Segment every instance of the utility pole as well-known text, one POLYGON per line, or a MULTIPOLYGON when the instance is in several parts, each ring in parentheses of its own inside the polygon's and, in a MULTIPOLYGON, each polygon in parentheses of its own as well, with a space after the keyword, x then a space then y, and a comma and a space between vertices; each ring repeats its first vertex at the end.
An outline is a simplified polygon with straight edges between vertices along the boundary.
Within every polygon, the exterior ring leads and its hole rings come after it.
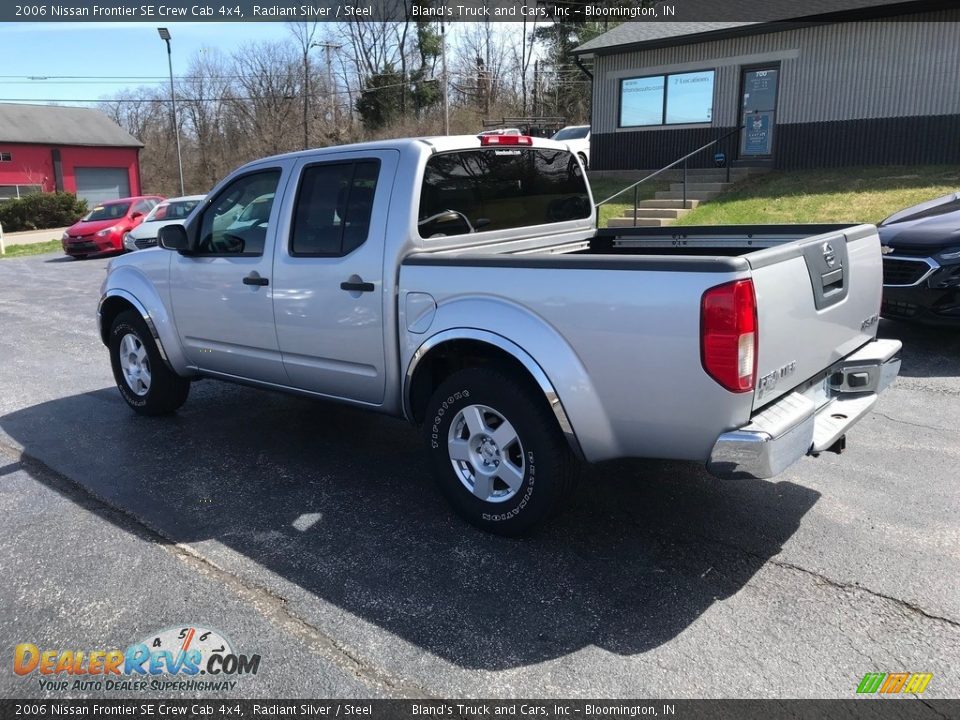
POLYGON ((311 42, 304 47, 304 85, 303 122, 304 136, 303 149, 309 149, 309 104, 310 89, 309 72, 309 50, 313 48, 324 48, 326 56, 326 68, 328 88, 330 95, 330 112, 332 120, 336 125, 336 107, 335 90, 333 83, 331 51, 341 49, 341 45, 327 43, 311 42))
POLYGON ((171 36, 167 27, 158 28, 158 35, 165 41, 168 54, 168 63, 170 82, 170 90, 172 106, 172 114, 173 130, 175 137, 179 172, 180 190, 181 196, 185 195, 182 158, 175 94, 172 65, 172 57, 170 40, 171 36))
POLYGON ((449 122, 449 109, 448 86, 445 29, 445 24, 441 19, 441 43, 442 65, 443 100, 444 120, 443 127, 444 135, 450 135, 449 122))
POLYGON ((521 46, 521 83, 522 105, 522 115, 526 117, 528 105, 527 90, 527 79, 528 59, 526 54, 527 50, 526 27, 526 14, 523 18, 521 46))
POLYGON ((330 115, 335 127, 337 124, 338 106, 336 97, 337 93, 332 72, 332 64, 331 51, 336 50, 340 50, 342 46, 330 43, 322 43, 316 45, 325 49, 326 57, 326 66, 328 87, 328 91, 330 95, 330 102, 331 110, 330 115))
POLYGON ((312 42, 304 45, 303 59, 304 81, 303 106, 303 150, 309 149, 309 101, 310 91, 309 68, 309 51, 313 46, 312 42))
POLYGON ((532 113, 535 117, 539 115, 538 110, 538 69, 539 61, 535 59, 534 64, 532 100, 532 113))

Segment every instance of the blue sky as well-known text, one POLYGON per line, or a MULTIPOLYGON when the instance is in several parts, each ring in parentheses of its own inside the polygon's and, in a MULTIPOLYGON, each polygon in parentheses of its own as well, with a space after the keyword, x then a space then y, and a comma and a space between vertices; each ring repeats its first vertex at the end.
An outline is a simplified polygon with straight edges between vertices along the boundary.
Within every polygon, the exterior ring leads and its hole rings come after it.
POLYGON ((156 27, 167 26, 172 36, 174 75, 184 74, 191 57, 202 48, 217 48, 228 54, 245 43, 257 41, 290 39, 290 31, 284 23, 110 23, 86 22, 82 23, 0 23, 0 76, 0 102, 21 98, 37 101, 46 100, 94 99, 115 94, 127 87, 155 84, 167 87, 168 68, 165 43, 159 38, 156 27), (156 80, 68 80, 52 76, 156 77, 156 80), (29 80, 30 76, 52 78, 48 80, 29 80))
MULTIPOLYGON (((0 23, 0 102, 19 100, 35 102, 55 101, 75 106, 70 100, 96 100, 115 95, 126 88, 151 85, 167 88, 169 84, 166 47, 157 33, 157 27, 167 26, 172 36, 174 75, 179 76, 187 72, 191 58, 204 48, 217 49, 227 56, 246 43, 284 40, 295 42, 288 25, 283 22, 159 22, 153 23, 118 22, 30 23, 0 23)), ((520 23, 495 23, 495 32, 509 34, 511 43, 522 36, 520 23)), ((453 48, 466 23, 448 25, 448 47, 453 48)), ((322 40, 328 31, 321 22, 315 39, 322 40)), ((315 60, 322 60, 322 55, 316 50, 315 60)))

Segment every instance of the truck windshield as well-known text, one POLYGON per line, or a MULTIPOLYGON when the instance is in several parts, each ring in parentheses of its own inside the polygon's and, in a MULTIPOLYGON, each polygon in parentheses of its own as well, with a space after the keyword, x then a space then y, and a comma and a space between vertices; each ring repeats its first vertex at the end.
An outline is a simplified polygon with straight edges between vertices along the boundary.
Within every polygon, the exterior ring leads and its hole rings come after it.
POLYGON ((568 151, 554 149, 501 147, 443 153, 432 156, 427 162, 421 193, 418 222, 421 238, 435 238, 481 231, 493 231, 588 218, 592 211, 589 193, 580 165, 568 151))

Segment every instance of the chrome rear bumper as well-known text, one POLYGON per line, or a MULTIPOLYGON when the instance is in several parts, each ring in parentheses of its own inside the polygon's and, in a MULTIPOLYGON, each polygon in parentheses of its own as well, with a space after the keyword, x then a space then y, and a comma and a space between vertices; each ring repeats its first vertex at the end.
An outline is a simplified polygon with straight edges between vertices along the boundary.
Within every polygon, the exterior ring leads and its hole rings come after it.
POLYGON ((726 478, 744 475, 760 479, 773 477, 807 454, 827 450, 844 437, 847 431, 871 409, 881 392, 892 383, 899 373, 900 361, 897 356, 903 344, 896 340, 874 340, 831 367, 818 390, 826 393, 826 402, 812 390, 791 393, 752 417, 750 423, 743 427, 720 435, 714 446, 707 464, 708 471, 717 477, 726 478))

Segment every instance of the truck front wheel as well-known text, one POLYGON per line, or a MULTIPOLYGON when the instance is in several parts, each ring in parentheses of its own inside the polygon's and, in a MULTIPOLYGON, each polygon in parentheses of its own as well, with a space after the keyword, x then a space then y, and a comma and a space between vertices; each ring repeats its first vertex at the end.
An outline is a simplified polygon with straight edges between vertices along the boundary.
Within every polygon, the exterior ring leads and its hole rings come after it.
POLYGON ((429 402, 423 430, 435 477, 441 491, 460 515, 479 528, 500 535, 517 535, 523 533, 561 508, 574 485, 578 472, 577 464, 549 408, 524 383, 508 373, 493 368, 468 368, 453 374, 438 387, 429 402))
POLYGON ((173 412, 184 404, 189 392, 190 382, 171 371, 164 362, 150 332, 141 316, 132 309, 119 314, 112 324, 109 342, 111 363, 115 380, 122 397, 133 410, 143 415, 160 415, 173 412))

